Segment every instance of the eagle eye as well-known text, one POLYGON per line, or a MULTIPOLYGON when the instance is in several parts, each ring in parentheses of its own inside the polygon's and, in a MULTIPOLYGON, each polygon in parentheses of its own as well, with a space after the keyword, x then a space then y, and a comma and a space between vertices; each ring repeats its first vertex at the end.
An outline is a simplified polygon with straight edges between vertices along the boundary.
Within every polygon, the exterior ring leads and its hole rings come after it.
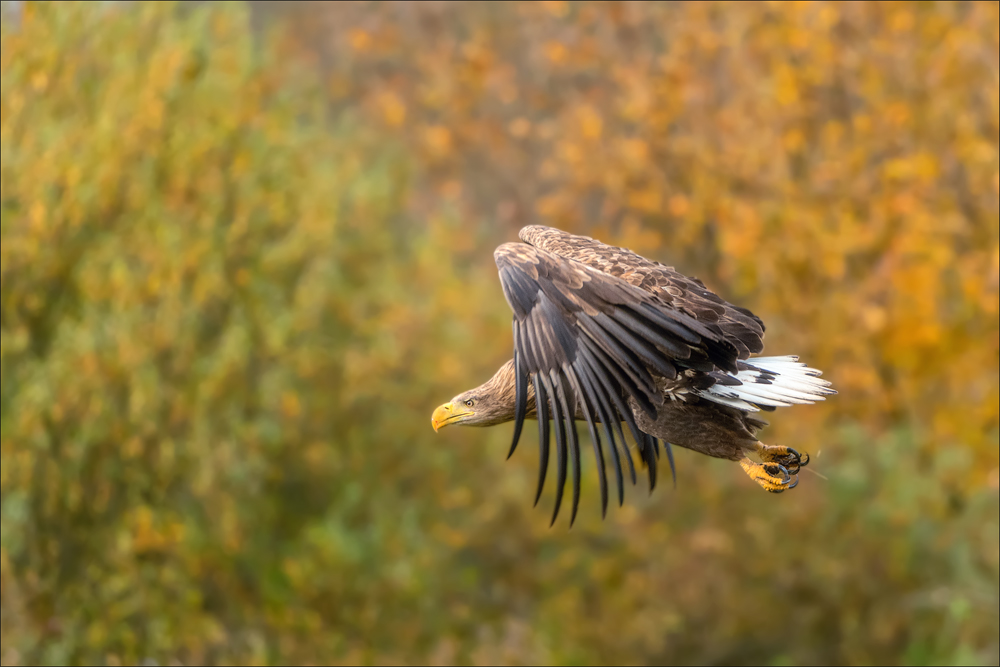
POLYGON ((464 402, 467 407, 471 407, 474 405, 475 401, 471 399, 468 399, 465 401, 464 402))

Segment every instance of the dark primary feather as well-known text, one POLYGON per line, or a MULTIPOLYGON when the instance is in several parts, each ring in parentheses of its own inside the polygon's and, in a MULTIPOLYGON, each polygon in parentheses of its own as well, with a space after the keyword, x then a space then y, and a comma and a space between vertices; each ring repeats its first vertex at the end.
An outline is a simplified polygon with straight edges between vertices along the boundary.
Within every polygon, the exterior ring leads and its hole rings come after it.
POLYGON ((516 443, 519 439, 526 414, 526 396, 528 375, 523 367, 520 356, 515 347, 514 358, 515 384, 515 397, 525 397, 525 401, 515 401, 515 431, 512 446, 508 454, 508 459, 513 455, 516 443))
MULTIPOLYGON (((575 420, 579 407, 593 440, 602 490, 602 513, 606 507, 607 497, 602 447, 595 423, 600 422, 612 452, 621 503, 623 498, 622 453, 635 483, 635 471, 620 422, 624 421, 637 444, 640 457, 647 467, 651 489, 656 484, 657 442, 639 429, 627 402, 631 396, 651 419, 665 399, 654 378, 675 378, 680 370, 693 369, 708 373, 720 370, 735 372, 742 349, 721 329, 719 313, 707 323, 698 320, 699 308, 680 308, 644 287, 573 259, 539 248, 513 243, 500 246, 495 254, 504 294, 513 312, 516 384, 515 435, 510 451, 516 447, 526 411, 528 377, 533 375, 540 430, 541 455, 538 494, 543 486, 548 456, 550 410, 557 457, 557 486, 553 522, 559 513, 569 463, 573 466, 573 500, 571 524, 577 512, 580 486, 580 452, 575 420)), ((709 299, 713 307, 725 309, 709 299)), ((667 448, 673 470, 672 454, 667 448)))
MULTIPOLYGON (((537 505, 542 493, 548 466, 550 439, 548 408, 548 396, 540 382, 540 374, 535 373, 533 377, 536 401, 537 416, 539 427, 540 461, 539 475, 536 496, 533 504, 537 505)), ((516 447, 519 435, 516 428, 511 450, 511 454, 516 447)), ((519 393, 516 399, 519 405, 527 400, 519 393)), ((523 414, 519 409, 518 413, 523 421, 523 414)))

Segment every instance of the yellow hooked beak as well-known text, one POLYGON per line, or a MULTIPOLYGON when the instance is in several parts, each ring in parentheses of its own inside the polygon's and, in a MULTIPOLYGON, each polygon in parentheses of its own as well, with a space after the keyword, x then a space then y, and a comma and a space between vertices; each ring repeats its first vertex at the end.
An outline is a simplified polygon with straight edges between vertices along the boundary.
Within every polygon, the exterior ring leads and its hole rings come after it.
POLYGON ((436 432, 445 426, 462 420, 463 418, 474 414, 474 412, 468 409, 463 405, 456 405, 453 401, 439 407, 433 412, 432 419, 432 426, 436 432))

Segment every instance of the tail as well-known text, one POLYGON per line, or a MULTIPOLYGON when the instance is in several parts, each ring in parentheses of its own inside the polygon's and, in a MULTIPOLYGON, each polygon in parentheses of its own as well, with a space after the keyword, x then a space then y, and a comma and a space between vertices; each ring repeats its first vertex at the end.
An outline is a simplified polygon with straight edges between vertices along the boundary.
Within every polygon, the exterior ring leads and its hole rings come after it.
POLYGON ((698 395, 714 402, 748 412, 756 412, 762 409, 768 411, 795 404, 812 404, 838 392, 830 388, 831 383, 819 378, 822 372, 798 362, 798 357, 790 355, 778 357, 760 357, 738 362, 738 373, 730 374, 707 389, 694 391, 698 395))

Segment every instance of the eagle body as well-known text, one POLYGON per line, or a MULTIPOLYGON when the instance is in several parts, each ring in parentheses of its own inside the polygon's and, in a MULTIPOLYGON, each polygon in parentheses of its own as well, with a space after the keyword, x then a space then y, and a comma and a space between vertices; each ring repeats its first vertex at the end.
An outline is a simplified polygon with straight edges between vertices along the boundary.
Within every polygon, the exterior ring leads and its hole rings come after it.
POLYGON ((665 442, 713 457, 737 461, 745 457, 757 441, 756 432, 768 424, 747 413, 702 399, 694 399, 690 401, 671 401, 658 408, 656 418, 651 418, 633 403, 633 414, 640 430, 665 442))
POLYGON ((755 435, 767 424, 755 414, 798 403, 811 403, 835 393, 817 371, 797 362, 797 357, 750 357, 763 351, 764 324, 749 310, 730 304, 706 288, 702 282, 628 250, 548 227, 528 226, 520 231, 521 243, 503 243, 494 254, 504 294, 513 314, 514 358, 502 366, 489 381, 458 396, 436 410, 431 420, 436 430, 450 424, 486 426, 515 421, 512 454, 528 418, 538 421, 540 466, 536 503, 544 486, 551 450, 555 449, 557 488, 553 522, 558 514, 569 467, 573 466, 573 519, 579 502, 581 445, 577 425, 581 421, 589 432, 601 486, 603 512, 607 507, 606 452, 617 481, 619 503, 623 502, 625 474, 636 483, 635 465, 625 433, 629 434, 654 488, 661 440, 674 474, 673 444, 715 457, 739 461, 744 470, 764 488, 775 493, 795 487, 799 468, 809 459, 792 448, 763 445, 755 435))

